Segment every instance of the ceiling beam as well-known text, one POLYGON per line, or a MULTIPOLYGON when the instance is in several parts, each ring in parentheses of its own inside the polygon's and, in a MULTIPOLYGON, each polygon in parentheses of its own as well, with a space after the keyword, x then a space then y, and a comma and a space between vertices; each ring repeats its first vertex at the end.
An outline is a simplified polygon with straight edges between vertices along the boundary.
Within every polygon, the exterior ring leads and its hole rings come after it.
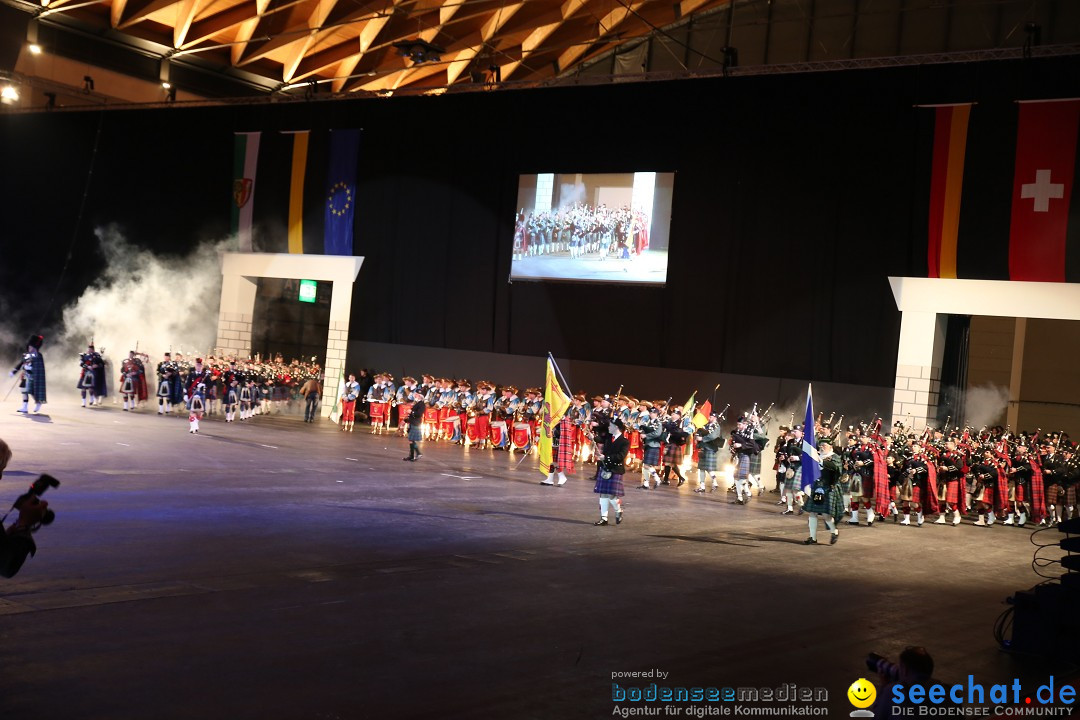
POLYGON ((125 29, 148 18, 152 14, 178 4, 182 0, 128 0, 124 9, 124 15, 115 27, 119 29, 125 29))
MULTIPOLYGON (((606 36, 612 34, 613 30, 645 4, 644 0, 640 0, 627 7, 620 6, 615 8, 599 20, 597 36, 593 39, 597 41, 601 40, 606 36)), ((587 51, 591 44, 587 42, 581 42, 571 46, 560 55, 557 60, 559 71, 563 71, 575 63, 587 51)))
POLYGON ((173 40, 173 47, 178 48, 182 47, 196 15, 201 5, 200 0, 182 0, 174 27, 173 40))

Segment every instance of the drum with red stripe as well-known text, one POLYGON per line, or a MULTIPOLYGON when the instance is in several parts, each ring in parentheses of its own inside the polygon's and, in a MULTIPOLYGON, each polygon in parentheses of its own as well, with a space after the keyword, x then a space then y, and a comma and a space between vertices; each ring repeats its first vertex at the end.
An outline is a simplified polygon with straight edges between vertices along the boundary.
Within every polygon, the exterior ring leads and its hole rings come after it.
POLYGON ((502 420, 495 420, 490 423, 489 434, 490 441, 494 447, 501 447, 505 441, 506 427, 506 422, 502 420))
POLYGON ((636 430, 630 430, 626 433, 629 444, 629 448, 628 457, 638 461, 642 460, 643 456, 643 446, 641 440, 641 433, 636 430))
POLYGON ((469 417, 466 423, 466 438, 470 444, 477 444, 482 436, 480 435, 478 417, 469 417))
POLYGON ((398 425, 400 427, 405 426, 414 403, 402 403, 397 405, 398 425))
POLYGON ((440 431, 448 438, 454 438, 457 434, 460 423, 459 413, 456 410, 448 408, 444 408, 440 410, 440 431), (442 414, 445 412, 445 416, 442 414))
POLYGON ((523 450, 529 446, 531 437, 530 430, 530 424, 527 422, 515 422, 511 432, 511 443, 514 450, 523 450))

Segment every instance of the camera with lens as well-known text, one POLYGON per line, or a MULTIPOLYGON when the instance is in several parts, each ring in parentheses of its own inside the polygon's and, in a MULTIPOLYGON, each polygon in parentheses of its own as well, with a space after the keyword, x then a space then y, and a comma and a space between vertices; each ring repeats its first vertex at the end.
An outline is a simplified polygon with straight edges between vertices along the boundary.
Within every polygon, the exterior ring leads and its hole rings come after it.
POLYGON ((37 547, 31 535, 41 527, 50 524, 55 520, 55 513, 41 497, 49 488, 59 486, 61 482, 49 475, 43 474, 31 484, 30 489, 18 497, 11 508, 19 513, 16 522, 7 529, 0 527, 0 577, 12 578, 19 570, 28 556, 35 556, 37 547))

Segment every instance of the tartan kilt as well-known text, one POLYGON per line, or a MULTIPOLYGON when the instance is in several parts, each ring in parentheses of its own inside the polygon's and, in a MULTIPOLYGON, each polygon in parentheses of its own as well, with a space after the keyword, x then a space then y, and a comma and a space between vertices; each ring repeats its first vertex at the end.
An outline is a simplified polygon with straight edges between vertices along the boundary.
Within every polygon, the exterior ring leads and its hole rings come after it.
POLYGON ((553 448, 553 460, 551 472, 555 472, 574 473, 574 445, 572 441, 564 443, 561 442, 553 448))
POLYGON ((1064 500, 1065 490, 1063 486, 1059 483, 1051 482, 1046 487, 1046 501, 1048 505, 1055 505, 1064 500))
POLYGON ((743 453, 737 455, 737 462, 735 476, 736 479, 743 480, 747 479, 747 477, 750 471, 751 460, 750 455, 743 453))
POLYGON ((756 476, 761 474, 761 456, 759 452, 758 454, 749 455, 749 466, 748 473, 756 476))
POLYGON ((598 465, 595 478, 594 493, 613 495, 619 497, 623 497, 624 493, 623 474, 612 474, 610 478, 605 479, 601 477, 602 465, 598 465))
POLYGON ((685 446, 676 445, 672 443, 667 443, 664 449, 664 464, 671 466, 681 465, 684 458, 685 446))
POLYGON ((832 515, 834 519, 838 519, 842 517, 845 509, 843 505, 841 494, 836 486, 826 491, 824 499, 820 504, 813 501, 813 492, 806 495, 803 507, 804 512, 825 514, 832 515))
POLYGON ((924 483, 920 482, 914 482, 911 487, 911 492, 910 503, 915 504, 924 505, 929 492, 924 483))
POLYGON ((995 495, 993 486, 982 485, 976 487, 975 492, 972 493, 972 502, 977 502, 989 505, 994 505, 995 499, 995 495))
POLYGON ((1016 484, 1011 489, 1010 495, 1012 496, 1010 499, 1017 503, 1024 503, 1027 496, 1026 486, 1022 484, 1016 484))
POLYGON ((714 472, 718 470, 719 462, 719 451, 709 449, 703 445, 699 447, 698 460, 698 468, 703 471, 714 472))
POLYGON ((801 492, 801 465, 795 469, 793 477, 789 479, 785 477, 783 484, 783 490, 785 494, 801 492))
POLYGON ((1075 506, 1077 493, 1077 484, 1073 483, 1066 487, 1065 490, 1066 504, 1070 506, 1075 506))
POLYGON ((422 427, 422 423, 410 423, 407 437, 410 442, 419 442, 423 440, 422 427))
POLYGON ((947 480, 943 482, 939 482, 939 499, 946 503, 953 505, 957 505, 960 501, 960 482, 957 478, 953 480, 947 480))
POLYGON ((655 447, 646 447, 644 449, 642 464, 655 467, 659 465, 661 455, 659 446, 655 447))

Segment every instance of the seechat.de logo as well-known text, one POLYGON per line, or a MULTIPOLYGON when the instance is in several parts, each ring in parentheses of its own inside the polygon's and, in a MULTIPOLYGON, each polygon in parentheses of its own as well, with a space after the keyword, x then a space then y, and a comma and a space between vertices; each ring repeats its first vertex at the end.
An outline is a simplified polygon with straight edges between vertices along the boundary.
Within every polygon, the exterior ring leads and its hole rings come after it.
POLYGON ((876 689, 874 685, 864 678, 861 678, 856 681, 848 688, 847 695, 848 699, 856 709, 850 713, 850 717, 867 717, 872 718, 876 715, 868 708, 872 706, 876 698, 876 689))

